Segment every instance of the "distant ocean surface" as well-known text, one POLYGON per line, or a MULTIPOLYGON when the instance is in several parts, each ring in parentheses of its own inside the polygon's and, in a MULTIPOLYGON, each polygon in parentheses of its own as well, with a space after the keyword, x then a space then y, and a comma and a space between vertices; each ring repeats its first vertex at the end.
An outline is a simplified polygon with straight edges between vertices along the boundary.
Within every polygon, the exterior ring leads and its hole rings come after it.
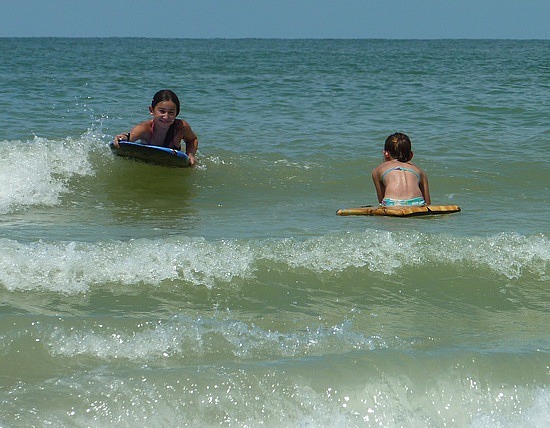
POLYGON ((546 427, 550 418, 550 41, 445 40, 441 41, 331 40, 215 40, 0 38, 0 427, 136 427, 489 427, 546 427), (460 204, 461 213, 420 218, 340 217, 334 214, 340 208, 377 204, 370 172, 381 161, 384 138, 399 130, 412 137, 415 163, 428 172, 433 204, 460 204), (113 157, 107 145, 113 136, 148 118, 152 94, 166 87, 180 95, 183 117, 199 136, 198 167, 172 170, 113 157))

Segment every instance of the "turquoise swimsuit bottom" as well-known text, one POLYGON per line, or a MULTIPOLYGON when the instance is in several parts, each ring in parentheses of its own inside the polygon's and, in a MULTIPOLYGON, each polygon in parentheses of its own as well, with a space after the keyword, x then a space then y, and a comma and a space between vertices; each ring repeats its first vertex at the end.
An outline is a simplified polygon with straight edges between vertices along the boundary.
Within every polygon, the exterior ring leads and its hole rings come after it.
POLYGON ((418 197, 414 198, 405 200, 397 200, 389 198, 384 198, 381 203, 382 206, 421 206, 426 205, 426 203, 423 197, 418 197))

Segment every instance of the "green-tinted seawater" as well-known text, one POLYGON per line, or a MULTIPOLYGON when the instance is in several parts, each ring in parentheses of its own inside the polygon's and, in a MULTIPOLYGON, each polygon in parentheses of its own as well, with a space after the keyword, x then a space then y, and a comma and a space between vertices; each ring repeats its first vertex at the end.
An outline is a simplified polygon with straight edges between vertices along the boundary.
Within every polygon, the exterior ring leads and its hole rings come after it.
POLYGON ((545 426, 550 414, 549 375, 549 244, 550 42, 544 41, 224 40, 81 39, 0 39, 0 256, 0 426, 7 426, 434 426, 545 426), (336 209, 376 203, 370 172, 380 161, 384 138, 399 129, 412 137, 415 162, 428 172, 433 203, 461 205, 461 213, 421 218, 337 217, 336 209), (113 157, 107 145, 112 136, 147 118, 152 94, 167 86, 182 99, 182 114, 199 136, 199 165, 193 169, 165 169, 113 157))

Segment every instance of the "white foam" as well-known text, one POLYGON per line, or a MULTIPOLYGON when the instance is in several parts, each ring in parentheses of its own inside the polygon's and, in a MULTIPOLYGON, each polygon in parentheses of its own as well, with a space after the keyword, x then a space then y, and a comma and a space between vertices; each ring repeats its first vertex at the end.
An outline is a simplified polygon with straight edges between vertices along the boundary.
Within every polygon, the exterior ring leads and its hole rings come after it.
POLYGON ((0 283, 9 290, 32 290, 41 289, 70 294, 85 292, 91 287, 114 283, 132 286, 144 284, 158 286, 167 281, 176 281, 209 287, 230 283, 237 279, 252 279, 259 270, 272 268, 274 262, 283 270, 305 269, 310 272, 335 274, 350 269, 361 269, 391 275, 404 268, 430 266, 451 266, 457 269, 488 269, 511 280, 529 274, 536 280, 547 281, 550 247, 547 237, 540 235, 527 237, 511 233, 501 234, 487 238, 426 235, 418 232, 396 233, 369 230, 364 233, 335 234, 306 240, 287 239, 262 241, 236 240, 208 241, 201 238, 175 237, 153 240, 145 239, 91 243, 38 241, 33 243, 21 243, 6 239, 1 239, 0 256, 0 283))
POLYGON ((54 141, 36 137, 32 142, 10 141, 0 142, 2 153, 0 160, 0 181, 2 185, 0 189, 0 215, 38 205, 53 206, 59 203, 60 196, 67 191, 67 182, 72 176, 93 174, 88 158, 88 149, 84 141, 67 140, 54 141))
POLYGON ((389 232, 373 230, 367 230, 364 234, 360 233, 337 234, 318 238, 312 238, 304 242, 288 239, 273 243, 262 255, 267 258, 288 263, 290 267, 305 267, 316 272, 329 271, 339 272, 349 268, 366 268, 370 271, 379 272, 390 275, 405 267, 430 265, 434 266, 447 264, 457 266, 469 266, 490 269, 509 278, 517 278, 526 273, 534 274, 543 280, 547 278, 548 263, 550 259, 550 247, 548 238, 542 235, 524 236, 514 233, 502 233, 488 238, 478 237, 456 237, 445 235, 430 235, 417 232, 389 232))
MULTIPOLYGON (((388 344, 378 337, 367 337, 353 330, 352 322, 347 320, 340 324, 329 327, 318 326, 295 332, 267 331, 257 326, 248 324, 239 320, 214 318, 210 319, 198 318, 180 314, 167 321, 136 321, 136 325, 125 326, 99 325, 78 328, 66 327, 62 324, 56 326, 50 336, 42 338, 44 342, 55 344, 49 351, 55 356, 73 357, 77 355, 106 360, 123 359, 153 364, 171 358, 193 361, 200 360, 204 361, 215 360, 222 354, 230 359, 241 360, 275 359, 310 356, 358 350, 370 350, 387 348, 388 344)), ((410 346, 401 341, 392 340, 392 346, 410 346)))
POLYGON ((217 282, 229 283, 234 277, 247 278, 253 273, 257 254, 251 246, 235 241, 208 242, 202 239, 185 237, 180 239, 150 240, 146 239, 93 243, 61 242, 49 243, 42 241, 26 244, 4 239, 1 251, 3 256, 0 260, 0 283, 10 290, 42 289, 70 293, 86 292, 90 286, 116 282, 126 285, 137 285, 141 284, 158 285, 165 281, 178 280, 211 287, 217 282))

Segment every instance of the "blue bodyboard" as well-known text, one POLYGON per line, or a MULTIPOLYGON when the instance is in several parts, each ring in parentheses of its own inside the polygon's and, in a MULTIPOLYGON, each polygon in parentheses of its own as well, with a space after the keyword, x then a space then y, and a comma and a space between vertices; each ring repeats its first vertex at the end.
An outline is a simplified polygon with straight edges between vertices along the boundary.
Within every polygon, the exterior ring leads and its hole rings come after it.
POLYGON ((164 147, 144 144, 136 142, 119 141, 119 147, 115 147, 112 141, 109 145, 112 152, 116 155, 123 157, 161 166, 172 167, 178 167, 182 168, 191 166, 190 165, 189 157, 184 152, 164 147))

